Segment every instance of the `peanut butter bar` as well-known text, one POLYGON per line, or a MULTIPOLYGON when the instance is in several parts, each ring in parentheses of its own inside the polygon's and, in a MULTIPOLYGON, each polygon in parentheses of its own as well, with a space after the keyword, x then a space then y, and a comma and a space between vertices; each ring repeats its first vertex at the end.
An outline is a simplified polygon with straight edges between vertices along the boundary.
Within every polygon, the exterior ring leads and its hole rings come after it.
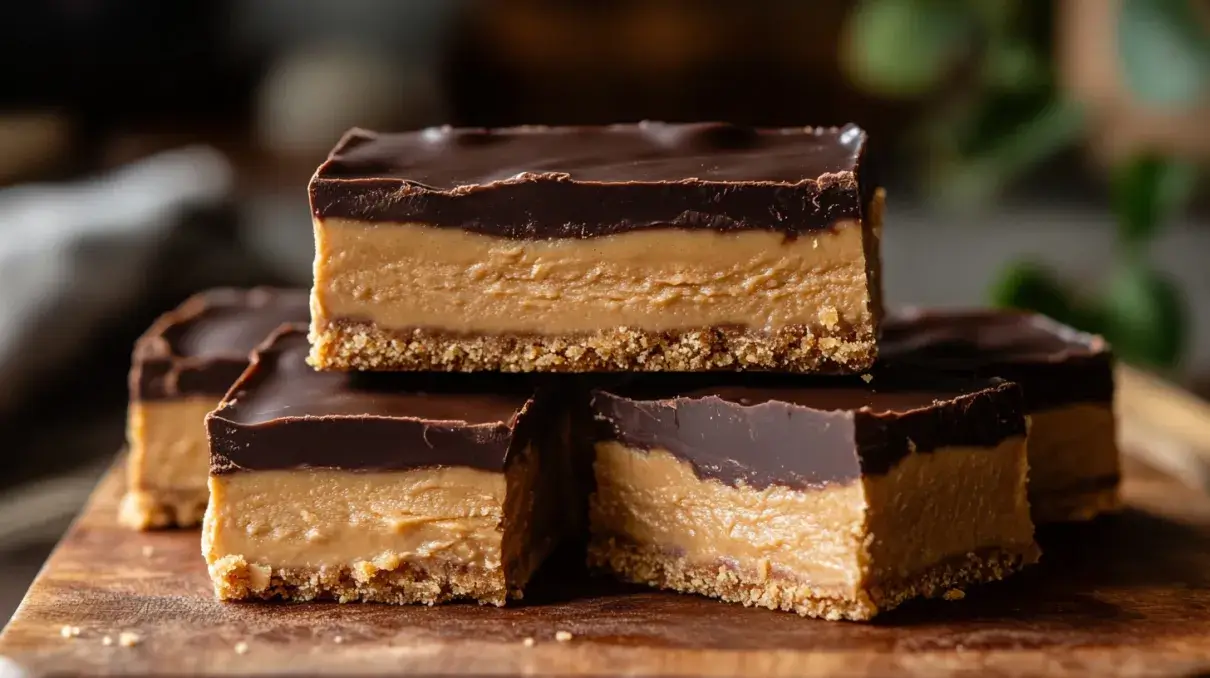
POLYGON ((954 372, 1006 378, 1023 388, 1025 407, 1031 424, 1028 447, 1030 471, 1029 494, 1034 519, 1037 523, 1087 520, 1119 506, 1120 463, 1113 406, 1114 389, 1112 352, 1102 338, 1079 332, 1040 315, 1011 311, 983 310, 955 311, 914 311, 895 312, 885 323, 882 348, 887 360, 954 372))
POLYGON ((333 370, 654 371, 755 370, 852 372, 873 364, 880 313, 879 242, 883 198, 864 171, 865 133, 857 127, 755 130, 732 125, 643 123, 605 127, 481 129, 436 128, 406 134, 380 134, 356 129, 346 134, 310 181, 316 248, 311 364, 333 370))
POLYGON ((305 290, 277 290, 265 288, 242 290, 223 288, 200 293, 158 319, 135 344, 129 381, 127 490, 119 515, 121 523, 136 529, 197 526, 201 520, 207 501, 208 448, 203 420, 247 366, 249 353, 282 322, 305 322, 309 317, 308 296, 305 290))
POLYGON ((1006 576, 1038 558, 1026 496, 1026 428, 1018 386, 1006 382, 954 383, 875 374, 872 383, 839 377, 829 381, 794 379, 690 381, 676 387, 656 381, 622 390, 594 392, 592 408, 599 425, 595 435, 595 491, 590 500, 590 564, 633 582, 829 619, 867 620, 912 598, 940 596, 953 589, 1006 576))
POLYGON ((203 551, 218 598, 225 600, 284 598, 297 601, 317 599, 434 604, 461 598, 496 605, 521 597, 528 580, 554 544, 564 517, 557 504, 565 466, 556 445, 545 443, 545 436, 562 430, 544 398, 538 400, 524 384, 496 375, 356 374, 314 371, 305 362, 309 348, 305 325, 282 329, 255 352, 250 366, 207 422, 211 449, 210 501, 203 527, 203 551))

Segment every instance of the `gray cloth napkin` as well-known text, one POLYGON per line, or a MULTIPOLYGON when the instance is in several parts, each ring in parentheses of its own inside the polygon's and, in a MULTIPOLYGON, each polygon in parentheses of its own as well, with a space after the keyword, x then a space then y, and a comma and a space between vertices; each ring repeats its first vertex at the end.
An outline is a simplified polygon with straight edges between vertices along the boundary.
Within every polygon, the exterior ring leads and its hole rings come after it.
POLYGON ((151 284, 145 272, 187 208, 216 204, 230 196, 234 171, 222 155, 207 147, 191 147, 159 154, 98 177, 72 183, 23 185, 0 190, 0 385, 0 414, 9 409, 40 375, 79 356, 102 321, 129 311, 151 284))

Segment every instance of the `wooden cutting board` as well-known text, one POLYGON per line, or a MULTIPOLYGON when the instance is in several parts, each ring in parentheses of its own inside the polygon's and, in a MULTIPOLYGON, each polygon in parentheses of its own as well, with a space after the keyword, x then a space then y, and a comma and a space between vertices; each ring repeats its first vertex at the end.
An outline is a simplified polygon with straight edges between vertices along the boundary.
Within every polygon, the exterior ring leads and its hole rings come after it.
MULTIPOLYGON (((1040 536, 1046 554, 1040 565, 1010 581, 970 590, 963 601, 913 603, 872 624, 820 621, 594 580, 564 581, 526 607, 503 609, 458 605, 433 608, 351 604, 220 604, 213 599, 195 531, 136 534, 117 527, 114 518, 122 485, 120 469, 109 473, 47 564, 0 640, 0 676, 43 672, 148 674, 351 673, 600 675, 605 674, 704 675, 1023 675, 1191 675, 1210 670, 1210 497, 1132 461, 1124 485, 1129 507, 1122 515, 1088 525, 1046 530, 1040 536), (78 637, 61 636, 63 626, 80 628, 78 637), (555 641, 558 630, 573 634, 568 642, 555 641)), ((559 568, 555 567, 548 580, 568 579, 559 568)))

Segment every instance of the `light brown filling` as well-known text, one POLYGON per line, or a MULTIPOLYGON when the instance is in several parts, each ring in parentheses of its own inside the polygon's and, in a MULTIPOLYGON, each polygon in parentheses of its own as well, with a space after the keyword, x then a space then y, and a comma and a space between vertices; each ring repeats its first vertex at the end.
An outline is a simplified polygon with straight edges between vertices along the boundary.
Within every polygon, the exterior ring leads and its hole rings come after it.
POLYGON ((1025 436, 1006 438, 994 448, 952 446, 925 453, 910 454, 885 475, 863 478, 867 506, 867 529, 872 538, 868 547, 872 579, 876 581, 901 581, 946 559, 997 547, 1010 553, 1033 553, 1034 533, 1026 487, 1028 468, 1025 436))
POLYGON ((1120 475, 1120 464, 1116 436, 1116 425, 1112 408, 1109 404, 1082 403, 1032 412, 1028 449, 1030 469, 1030 494, 1037 496, 1062 492, 1067 489, 1082 486, 1087 487, 1090 481, 1120 475))
POLYGON ((636 450, 615 442, 597 443, 595 468, 597 488, 592 501, 591 516, 594 540, 619 537, 641 545, 653 545, 705 567, 729 561, 760 576, 777 576, 851 596, 874 580, 889 577, 905 578, 947 559, 991 547, 1028 551, 1033 542, 1024 485, 1026 464, 1023 438, 1011 438, 992 449, 953 447, 908 456, 885 475, 868 477, 854 483, 800 491, 774 485, 765 489, 731 486, 714 479, 700 480, 690 465, 663 449, 636 450))
POLYGON ((781 567, 820 585, 854 587, 860 576, 857 559, 864 536, 861 531, 865 507, 862 488, 857 484, 804 492, 774 485, 762 490, 734 487, 715 480, 701 480, 690 465, 661 448, 646 452, 629 448, 616 441, 597 443, 595 469, 597 484, 590 515, 594 536, 618 535, 640 544, 661 546, 699 563, 712 564, 722 559, 736 559, 749 568, 781 567))
POLYGON ((796 325, 834 329, 870 327, 872 321, 861 223, 842 221, 830 230, 789 240, 779 233, 753 230, 728 233, 674 229, 647 230, 589 239, 516 240, 408 223, 373 223, 331 218, 315 221, 316 247, 312 309, 315 330, 321 332, 332 319, 369 320, 384 329, 434 328, 455 333, 518 334, 556 334, 590 332, 606 327, 630 327, 653 332, 729 325, 766 331, 796 325))
POLYGON ((127 463, 127 481, 129 491, 206 491, 209 463, 209 449, 204 420, 205 416, 217 406, 219 398, 211 396, 198 396, 176 400, 131 402, 128 413, 127 436, 130 452, 127 463))
POLYGON ((210 565, 229 555, 242 556, 248 563, 283 568, 349 567, 369 577, 377 570, 393 570, 405 563, 456 565, 483 571, 501 570, 503 505, 507 486, 504 474, 461 467, 450 467, 391 472, 356 472, 333 470, 288 470, 233 473, 210 478, 211 503, 204 523, 203 552, 210 565))

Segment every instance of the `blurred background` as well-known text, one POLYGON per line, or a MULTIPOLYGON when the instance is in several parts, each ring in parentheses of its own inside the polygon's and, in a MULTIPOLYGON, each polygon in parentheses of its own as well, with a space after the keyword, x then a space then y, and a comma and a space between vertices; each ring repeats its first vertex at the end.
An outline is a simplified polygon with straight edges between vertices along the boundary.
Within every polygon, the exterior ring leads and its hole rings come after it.
POLYGON ((0 75, 0 434, 0 619, 7 619, 42 560, 122 443, 130 345, 155 316, 198 289, 221 284, 308 284, 312 251, 306 180, 341 132, 353 125, 396 131, 441 123, 482 126, 716 119, 769 126, 861 124, 872 134, 877 167, 890 195, 883 254, 890 303, 965 306, 991 303, 1034 308, 1110 337, 1121 355, 1198 391, 1210 392, 1210 226, 1203 168, 1210 162, 1210 2, 1203 0, 613 0, 45 0, 7 6, 0 75))

